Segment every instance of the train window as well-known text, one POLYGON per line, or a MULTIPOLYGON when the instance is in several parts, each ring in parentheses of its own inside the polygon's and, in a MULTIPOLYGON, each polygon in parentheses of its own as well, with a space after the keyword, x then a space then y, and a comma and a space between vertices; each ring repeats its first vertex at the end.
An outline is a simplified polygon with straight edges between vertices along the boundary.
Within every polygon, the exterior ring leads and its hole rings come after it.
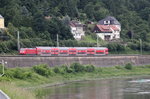
POLYGON ((50 50, 41 50, 42 54, 50 54, 50 50))
POLYGON ((51 50, 51 52, 58 52, 58 50, 51 50))
POLYGON ((76 50, 69 50, 69 52, 76 52, 76 50))
POLYGON ((96 50, 96 54, 104 54, 104 50, 96 50))
POLYGON ((96 52, 96 54, 104 54, 104 52, 96 52))
POLYGON ((60 50, 60 52, 58 53, 63 54, 68 54, 67 50, 60 50))
POLYGON ((87 50, 87 52, 96 52, 93 50, 87 50))
POLYGON ((86 54, 86 51, 84 50, 78 50, 78 54, 86 54))

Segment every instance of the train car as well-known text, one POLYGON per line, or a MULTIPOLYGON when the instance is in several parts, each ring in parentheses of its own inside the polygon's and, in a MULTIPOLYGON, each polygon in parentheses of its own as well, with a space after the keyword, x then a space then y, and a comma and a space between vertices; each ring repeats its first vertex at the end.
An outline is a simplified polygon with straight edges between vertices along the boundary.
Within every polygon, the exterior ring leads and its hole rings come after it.
POLYGON ((66 47, 61 47, 57 48, 59 49, 59 56, 69 56, 69 50, 68 49, 70 48, 66 47))
POLYGON ((77 54, 77 48, 75 47, 71 48, 69 48, 68 51, 69 56, 76 56, 77 54))
POLYGON ((77 47, 76 50, 77 50, 76 55, 79 56, 86 56, 87 54, 87 48, 85 47, 77 47))
POLYGON ((97 56, 102 55, 106 55, 107 48, 103 47, 96 47, 94 48, 95 50, 95 54, 93 54, 97 56))
POLYGON ((53 47, 49 50, 51 50, 51 56, 59 56, 59 48, 55 47, 53 47))
POLYGON ((106 55, 110 54, 108 52, 108 48, 104 47, 38 47, 34 48, 21 48, 19 54, 24 55, 32 55, 47 56, 97 56, 106 55))
POLYGON ((26 55, 37 55, 37 53, 36 48, 21 48, 19 54, 26 55))
POLYGON ((39 55, 43 56, 44 55, 51 56, 51 49, 50 51, 51 47, 36 47, 37 55, 39 55))
POLYGON ((95 54, 95 48, 93 47, 88 47, 87 50, 87 55, 90 56, 94 56, 95 54))
POLYGON ((109 53, 108 48, 105 48, 105 55, 108 55, 109 53))

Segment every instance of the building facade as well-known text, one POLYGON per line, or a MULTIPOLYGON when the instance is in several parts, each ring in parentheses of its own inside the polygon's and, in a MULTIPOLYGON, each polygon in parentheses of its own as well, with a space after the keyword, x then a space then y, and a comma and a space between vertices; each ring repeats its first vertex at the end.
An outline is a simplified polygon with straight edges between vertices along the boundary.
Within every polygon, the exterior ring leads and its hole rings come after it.
POLYGON ((4 29, 5 28, 4 23, 4 17, 3 19, 2 15, 0 15, 0 29, 4 29))
POLYGON ((84 25, 82 24, 78 21, 73 20, 73 22, 72 20, 69 24, 71 30, 71 34, 72 33, 74 38, 77 40, 81 40, 84 35, 85 37, 84 25))
POLYGON ((108 40, 120 39, 121 25, 116 18, 112 17, 113 16, 109 16, 99 21, 97 25, 95 26, 94 31, 97 35, 98 36, 102 39, 105 40, 110 41, 108 40))

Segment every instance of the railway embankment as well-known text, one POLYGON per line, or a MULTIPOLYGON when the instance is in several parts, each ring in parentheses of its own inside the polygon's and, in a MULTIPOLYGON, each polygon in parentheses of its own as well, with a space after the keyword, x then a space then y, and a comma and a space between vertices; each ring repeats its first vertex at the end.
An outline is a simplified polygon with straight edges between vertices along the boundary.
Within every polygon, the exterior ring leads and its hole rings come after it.
POLYGON ((57 66, 59 66, 63 64, 68 66, 73 63, 87 64, 91 64, 98 67, 106 67, 120 65, 124 65, 128 63, 132 63, 130 64, 138 66, 141 65, 146 65, 150 64, 150 55, 107 55, 109 56, 92 57, 57 57, 41 56, 0 56, 0 60, 5 60, 3 61, 7 62, 7 67, 29 67, 40 64, 47 64, 47 65, 52 67, 57 66))
POLYGON ((104 67, 96 67, 92 65, 82 65, 77 63, 75 63, 70 66, 71 67, 64 66, 51 68, 47 68, 49 67, 45 65, 39 65, 27 68, 6 68, 5 73, 0 79, 0 89, 5 91, 11 99, 26 99, 27 96, 28 98, 29 99, 45 99, 41 97, 43 97, 48 94, 50 93, 46 91, 43 91, 43 88, 53 86, 63 85, 69 83, 75 82, 78 81, 93 80, 97 80, 109 78, 128 77, 139 76, 150 75, 150 65, 144 66, 134 66, 134 68, 131 64, 127 64, 124 66, 104 67))

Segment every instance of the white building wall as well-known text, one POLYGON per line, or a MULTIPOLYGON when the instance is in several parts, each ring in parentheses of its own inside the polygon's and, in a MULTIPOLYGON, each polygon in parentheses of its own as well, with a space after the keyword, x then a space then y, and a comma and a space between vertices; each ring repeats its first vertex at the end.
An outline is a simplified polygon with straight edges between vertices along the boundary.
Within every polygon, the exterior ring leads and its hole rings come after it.
POLYGON ((120 39, 120 32, 119 31, 115 31, 112 33, 96 33, 98 36, 99 37, 103 40, 105 40, 105 36, 110 36, 110 40, 115 39, 120 39))
POLYGON ((82 36, 85 36, 85 31, 83 31, 83 27, 71 27, 71 32, 76 40, 81 40, 82 36))
POLYGON ((116 39, 120 39, 120 31, 114 31, 113 35, 115 38, 116 39))
POLYGON ((110 35, 110 40, 113 39, 113 33, 95 33, 103 40, 105 40, 105 36, 110 35))
POLYGON ((0 29, 4 29, 5 28, 4 23, 4 18, 0 18, 0 29))

